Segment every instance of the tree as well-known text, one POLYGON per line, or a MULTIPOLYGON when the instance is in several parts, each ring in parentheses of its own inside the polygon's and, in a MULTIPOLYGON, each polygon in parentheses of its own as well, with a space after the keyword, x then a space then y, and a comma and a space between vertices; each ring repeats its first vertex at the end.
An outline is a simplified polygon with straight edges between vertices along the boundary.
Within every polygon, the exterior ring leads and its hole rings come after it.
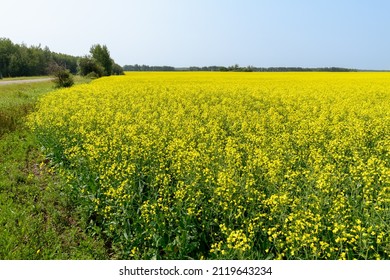
POLYGON ((0 72, 1 76, 10 76, 9 70, 9 66, 11 58, 11 55, 16 51, 15 46, 12 42, 11 40, 4 38, 0 38, 0 72))
POLYGON ((12 54, 10 56, 9 68, 9 72, 10 76, 29 76, 30 74, 30 59, 27 48, 25 45, 16 45, 16 51, 12 54))
POLYGON ((92 56, 103 68, 103 75, 105 76, 109 76, 112 74, 113 66, 113 61, 110 56, 110 54, 106 46, 106 45, 101 46, 100 44, 96 44, 91 47, 90 52, 92 56))
POLYGON ((27 46, 24 44, 13 44, 11 40, 4 38, 0 38, 0 73, 4 76, 25 76, 44 75, 48 74, 48 68, 53 62, 70 70, 71 73, 77 73, 77 63, 78 57, 62 54, 58 54, 50 51, 49 47, 41 48, 41 45, 35 46, 27 46))
POLYGON ((124 75, 124 71, 122 67, 119 65, 113 62, 112 74, 115 75, 124 75))
POLYGON ((56 87, 59 88, 65 87, 69 87, 73 86, 74 82, 73 76, 70 72, 69 70, 64 67, 57 64, 56 62, 52 61, 48 67, 47 70, 50 74, 54 76, 53 82, 54 82, 56 87))
POLYGON ((104 75, 104 69, 93 57, 87 56, 83 56, 85 57, 80 58, 78 64, 79 71, 80 75, 85 76, 89 75, 91 73, 95 73, 96 75, 96 77, 100 77, 104 75))
POLYGON ((52 60, 56 62, 57 64, 62 66, 66 68, 67 69, 69 69, 72 74, 76 74, 78 70, 78 63, 79 57, 77 57, 65 54, 57 53, 51 53, 52 60))

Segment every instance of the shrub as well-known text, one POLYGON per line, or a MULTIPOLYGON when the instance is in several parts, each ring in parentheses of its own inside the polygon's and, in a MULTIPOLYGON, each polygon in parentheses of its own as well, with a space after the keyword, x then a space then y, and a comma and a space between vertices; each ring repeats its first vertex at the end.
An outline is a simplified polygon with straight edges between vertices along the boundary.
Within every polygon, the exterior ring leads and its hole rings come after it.
POLYGON ((81 58, 80 58, 78 63, 78 67, 80 75, 85 76, 87 76, 89 73, 94 72, 97 77, 102 77, 104 74, 104 69, 95 59, 91 57, 86 56, 81 58))
POLYGON ((96 72, 93 71, 91 72, 84 77, 91 79, 96 79, 100 77, 96 72))
POLYGON ((124 75, 124 71, 122 67, 119 65, 115 63, 114 64, 112 70, 112 74, 115 75, 124 75))
POLYGON ((65 69, 60 69, 62 70, 59 70, 54 73, 54 77, 55 77, 53 81, 55 84, 57 88, 67 87, 71 87, 74 83, 73 75, 71 74, 69 70, 65 69))

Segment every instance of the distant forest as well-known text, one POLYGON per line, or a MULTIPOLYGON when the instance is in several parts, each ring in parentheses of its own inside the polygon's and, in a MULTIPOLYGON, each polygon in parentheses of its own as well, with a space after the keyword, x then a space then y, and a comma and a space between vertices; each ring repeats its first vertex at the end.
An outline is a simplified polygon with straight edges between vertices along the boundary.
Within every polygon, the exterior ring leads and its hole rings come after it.
POLYGON ((4 38, 0 38, 0 77, 38 76, 49 74, 51 65, 59 65, 67 69, 73 74, 77 73, 78 61, 79 57, 53 52, 47 47, 42 48, 40 45, 36 46, 27 46, 24 44, 14 44, 11 40, 4 38))
POLYGON ((123 70, 110 56, 109 51, 106 46, 97 44, 92 46, 90 50, 90 54, 82 57, 53 52, 47 47, 42 48, 41 45, 35 46, 28 46, 24 44, 14 44, 10 39, 4 38, 0 38, 0 78, 5 77, 39 76, 44 75, 50 75, 57 72, 61 69, 68 71, 72 74, 79 74, 84 76, 89 75, 96 78, 102 76, 119 75, 123 74, 123 70))
POLYGON ((137 64, 133 65, 127 65, 123 66, 124 71, 208 71, 231 72, 355 72, 359 70, 346 68, 334 67, 313 68, 293 67, 252 67, 254 66, 241 67, 237 64, 232 66, 227 67, 221 66, 211 66, 197 67, 193 66, 189 67, 176 68, 171 66, 158 66, 140 65, 137 64))
POLYGON ((171 66, 158 66, 140 65, 137 64, 133 65, 127 65, 123 66, 123 70, 126 71, 176 71, 176 68, 171 66))

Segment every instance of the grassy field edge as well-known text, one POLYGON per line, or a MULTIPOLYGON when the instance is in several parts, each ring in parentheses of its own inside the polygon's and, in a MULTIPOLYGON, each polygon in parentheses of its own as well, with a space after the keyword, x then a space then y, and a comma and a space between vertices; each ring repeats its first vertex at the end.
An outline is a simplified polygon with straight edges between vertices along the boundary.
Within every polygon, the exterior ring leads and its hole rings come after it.
MULTIPOLYGON (((3 86, 0 95, 1 122, 0 141, 0 259, 6 260, 17 259, 35 260, 40 259, 105 259, 109 258, 104 242, 96 233, 93 235, 86 231, 87 225, 82 213, 72 202, 66 194, 66 185, 62 182, 60 177, 52 171, 51 163, 40 150, 40 146, 35 136, 24 124, 25 116, 34 110, 36 102, 41 95, 53 90, 53 85, 50 81, 41 83, 3 86)), ((84 83, 88 81, 79 79, 77 83, 84 83)))

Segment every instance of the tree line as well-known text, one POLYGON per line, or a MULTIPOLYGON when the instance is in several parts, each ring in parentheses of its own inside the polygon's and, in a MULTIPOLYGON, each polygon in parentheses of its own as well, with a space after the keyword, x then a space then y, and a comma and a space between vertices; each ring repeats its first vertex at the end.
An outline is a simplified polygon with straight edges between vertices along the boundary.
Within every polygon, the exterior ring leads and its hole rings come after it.
POLYGON ((133 65, 127 65, 123 66, 124 71, 174 71, 176 70, 175 67, 169 66, 158 66, 140 65, 137 64, 133 65))
POLYGON ((242 67, 237 64, 228 67, 222 66, 207 66, 199 67, 195 66, 176 68, 172 66, 156 66, 140 65, 137 64, 133 65, 126 65, 123 67, 124 71, 206 71, 229 72, 354 72, 359 70, 346 68, 336 67, 323 67, 315 68, 293 67, 258 67, 250 66, 242 67))
POLYGON ((4 38, 0 38, 0 77, 9 77, 32 76, 48 75, 59 71, 59 69, 67 70, 72 74, 91 75, 96 77, 107 76, 115 74, 123 74, 123 69, 112 59, 106 46, 98 44, 91 47, 90 54, 82 57, 53 52, 47 47, 42 48, 41 45, 35 46, 28 46, 24 44, 15 44, 10 39, 4 38))
POLYGON ((62 65, 72 73, 77 73, 77 62, 78 58, 70 55, 52 52, 48 47, 34 46, 29 47, 24 44, 14 44, 10 39, 0 38, 0 75, 4 77, 32 76, 47 75, 52 64, 62 65))
POLYGON ((233 72, 354 72, 358 70, 353 69, 337 67, 322 67, 316 68, 294 67, 257 67, 251 66, 241 67, 237 64, 228 67, 222 66, 214 66, 196 67, 182 68, 179 70, 196 71, 210 71, 233 72))

